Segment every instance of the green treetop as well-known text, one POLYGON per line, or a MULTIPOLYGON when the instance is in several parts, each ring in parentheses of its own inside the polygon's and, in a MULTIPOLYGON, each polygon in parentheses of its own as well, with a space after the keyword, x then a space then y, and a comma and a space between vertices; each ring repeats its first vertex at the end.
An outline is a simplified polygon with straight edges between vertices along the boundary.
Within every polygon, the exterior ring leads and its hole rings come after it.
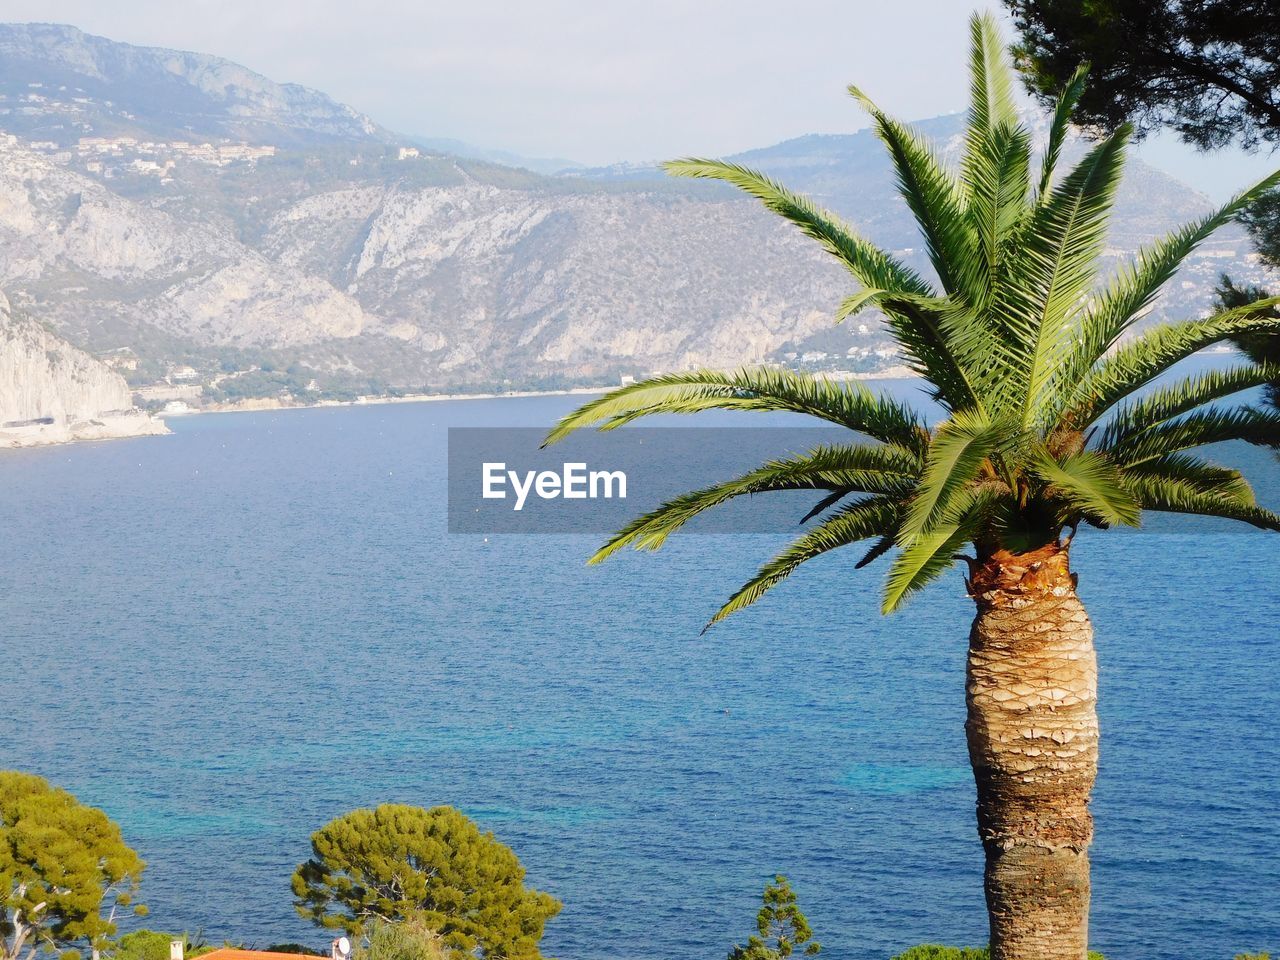
POLYGON ((429 809, 387 803, 372 810, 358 809, 334 820, 312 835, 313 857, 298 867, 292 879, 298 913, 322 926, 362 935, 371 921, 414 921, 440 933, 447 947, 503 960, 536 960, 545 922, 558 913, 563 905, 550 894, 524 888, 524 870, 514 852, 453 807, 441 806, 429 809))
MULTIPOLYGON (((130 906, 145 864, 123 840, 119 827, 100 810, 80 803, 69 792, 52 786, 41 777, 15 771, 0 771, 0 938, 3 960, 29 960, 42 950, 71 950, 84 945, 96 953, 109 945, 116 932, 116 910, 130 906)), ((134 913, 146 912, 141 906, 134 906, 134 913)))
POLYGON ((796 949, 801 946, 803 954, 810 956, 819 954, 820 944, 812 939, 813 934, 807 919, 798 906, 797 897, 785 876, 776 875, 773 883, 766 886, 762 898, 762 906, 757 916, 758 935, 751 935, 746 946, 735 945, 728 955, 728 960, 780 960, 791 956, 796 949))

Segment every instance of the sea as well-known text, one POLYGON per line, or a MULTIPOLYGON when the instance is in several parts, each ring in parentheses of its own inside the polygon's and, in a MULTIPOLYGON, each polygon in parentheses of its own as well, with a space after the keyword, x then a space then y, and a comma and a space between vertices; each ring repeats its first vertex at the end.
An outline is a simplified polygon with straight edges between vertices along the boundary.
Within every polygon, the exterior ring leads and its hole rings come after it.
MULTIPOLYGON (((329 935, 296 915, 288 882, 317 828, 345 811, 386 802, 457 806, 518 853, 530 884, 564 901, 543 938, 543 954, 565 960, 715 960, 754 931, 761 889, 777 872, 790 878, 826 957, 883 960, 916 943, 985 943, 981 855, 963 733, 965 644, 973 608, 955 571, 887 618, 878 613, 885 567, 855 571, 847 550, 815 559, 755 606, 702 634, 707 616, 788 538, 783 531, 675 536, 665 549, 586 566, 599 535, 449 533, 446 505, 449 427, 547 427, 584 398, 546 396, 175 417, 172 436, 6 452, 0 458, 0 767, 35 771, 109 813, 148 863, 141 888, 150 928, 261 947, 290 940, 325 948, 329 935)), ((1103 743, 1094 810, 1092 946, 1112 960, 1210 960, 1280 945, 1280 535, 1216 527, 1080 535, 1072 558, 1097 634, 1103 743)), ((1266 450, 1230 450, 1259 488, 1275 493, 1277 464, 1266 450)))

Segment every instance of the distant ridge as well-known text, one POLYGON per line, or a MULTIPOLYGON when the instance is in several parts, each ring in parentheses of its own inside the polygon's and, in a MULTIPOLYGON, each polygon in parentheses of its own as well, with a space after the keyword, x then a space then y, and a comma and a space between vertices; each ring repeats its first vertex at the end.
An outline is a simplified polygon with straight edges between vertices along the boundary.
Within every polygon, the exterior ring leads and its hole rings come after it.
MULTIPOLYGON (((560 170, 562 160, 537 161, 454 141, 396 135, 320 92, 273 81, 223 58, 117 43, 63 25, 0 25, 0 285, 18 308, 75 346, 120 366, 144 404, 348 398, 400 388, 476 392, 597 386, 661 371, 767 363, 838 375, 885 373, 900 366, 899 350, 874 310, 837 326, 832 314, 851 288, 846 271, 796 231, 726 185, 672 179, 651 163, 560 170)), ((874 135, 864 132, 802 136, 736 156, 843 215, 868 237, 926 275, 931 267, 909 211, 895 193, 893 171, 874 135)), ((1135 159, 1120 189, 1106 255, 1109 267, 1209 209, 1208 199, 1135 159)), ((1202 313, 1224 268, 1244 282, 1267 283, 1242 230, 1226 230, 1201 248, 1155 306, 1147 322, 1202 313)), ((949 160, 959 150, 963 117, 952 115, 917 122, 949 160)))
POLYGON ((296 84, 280 84, 231 61, 211 55, 115 42, 67 25, 39 23, 0 23, 0 122, 6 130, 28 139, 51 141, 65 146, 89 136, 136 136, 167 139, 212 138, 287 146, 315 145, 330 142, 387 142, 393 136, 365 115, 315 90, 296 84))

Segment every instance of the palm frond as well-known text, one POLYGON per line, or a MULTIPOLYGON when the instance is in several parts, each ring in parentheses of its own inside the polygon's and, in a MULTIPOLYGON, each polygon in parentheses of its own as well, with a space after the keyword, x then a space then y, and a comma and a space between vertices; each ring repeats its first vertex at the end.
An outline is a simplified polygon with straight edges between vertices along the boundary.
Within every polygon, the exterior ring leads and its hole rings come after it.
POLYGON ((628 523, 592 556, 588 563, 598 564, 627 546, 640 550, 658 550, 671 535, 700 514, 736 498, 770 492, 806 490, 828 490, 877 494, 905 499, 912 487, 918 467, 918 458, 908 451, 893 447, 857 445, 828 446, 823 445, 805 454, 769 462, 737 478, 678 496, 628 523))
POLYGON ((971 308, 947 298, 908 297, 883 295, 876 298, 884 313, 887 324, 906 353, 909 367, 933 386, 933 398, 950 411, 968 408, 984 408, 984 401, 978 378, 967 354, 965 342, 971 328, 967 322, 977 319, 971 308))
POLYGON ((970 71, 971 83, 971 102, 962 167, 962 185, 967 201, 967 210, 981 245, 987 281, 978 287, 979 294, 991 288, 990 279, 997 274, 1004 239, 1026 211, 1030 154, 1030 135, 1018 126, 1013 96, 1013 78, 995 19, 987 14, 975 14, 970 21, 971 43, 970 71))
POLYGON ((897 529, 892 529, 881 536, 854 566, 854 570, 864 568, 891 551, 896 544, 897 536, 897 529))
POLYGON ((1077 385, 1068 392, 1070 399, 1061 405, 1058 422, 1077 430, 1084 430, 1122 400, 1141 389, 1179 362, 1203 349, 1242 333, 1265 332, 1280 332, 1280 319, 1266 315, 1266 311, 1280 303, 1280 297, 1272 297, 1219 313, 1206 319, 1159 325, 1147 331, 1122 346, 1076 381, 1077 385))
MULTIPOLYGON (((1001 124, 971 145, 972 154, 966 179, 969 193, 968 214, 973 224, 981 250, 985 276, 980 286, 982 293, 987 294, 997 286, 1003 267, 1003 256, 1009 246, 1008 240, 1028 213, 1027 200, 1030 159, 1030 134, 1022 128, 1001 124)), ((986 307, 986 297, 980 295, 974 307, 986 307)))
POLYGON ((731 373, 695 371, 663 375, 624 386, 588 403, 564 417, 548 435, 543 445, 557 442, 576 430, 595 425, 607 430, 647 415, 692 413, 708 409, 783 411, 805 414, 865 434, 875 439, 923 453, 929 434, 922 418, 900 403, 876 394, 859 381, 834 382, 807 374, 766 368, 750 368, 731 373))
POLYGON ((895 168, 899 192, 912 212, 923 235, 932 265, 947 295, 972 303, 980 288, 977 278, 978 267, 972 229, 966 217, 963 190, 953 174, 946 170, 928 142, 916 132, 885 114, 858 87, 850 86, 848 91, 869 112, 877 135, 887 148, 895 168))
POLYGON ((839 487, 824 497, 802 517, 798 524, 802 526, 815 517, 825 512, 846 497, 855 492, 853 487, 839 487))
POLYGON ((1104 455, 1096 451, 1088 450, 1057 460, 1044 450, 1032 461, 1031 470, 1050 486, 1049 494, 1067 507, 1069 513, 1079 513, 1103 524, 1137 526, 1140 521, 1141 511, 1138 500, 1125 488, 1121 471, 1104 455))
POLYGON ((1094 147, 1036 211, 1023 234, 1019 254, 997 289, 993 308, 1006 335, 1005 345, 1012 361, 993 388, 1003 398, 997 408, 1015 414, 1020 424, 1028 427, 1039 417, 1045 398, 1061 369, 1061 361, 1076 339, 1074 316, 1093 284, 1105 239, 1108 219, 1122 170, 1129 129, 1124 126, 1094 147))
POLYGON ((952 566, 959 550, 976 537, 992 507, 1001 499, 1001 493, 992 487, 968 487, 951 500, 945 515, 925 532, 907 541, 891 568, 882 604, 882 612, 886 614, 895 611, 910 593, 917 592, 952 566))
POLYGON ((1121 467, 1132 467, 1175 453, 1203 446, 1232 441, 1244 441, 1252 444, 1275 447, 1280 446, 1280 411, 1243 406, 1228 408, 1210 408, 1193 412, 1175 420, 1167 422, 1117 438, 1105 451, 1121 467))
POLYGON ((1219 497, 1244 506, 1257 506, 1253 488, 1239 471, 1214 464, 1199 457, 1182 453, 1172 453, 1155 459, 1126 468, 1126 477, 1138 475, 1162 478, 1192 487, 1200 492, 1219 497))
POLYGON ((1011 125, 1017 120, 1013 94, 1014 80, 997 21, 988 13, 976 13, 970 17, 970 59, 969 66, 971 103, 969 113, 969 130, 990 131, 1001 125, 1011 125))
POLYGON ((1065 365, 1067 382, 1075 382, 1106 353, 1154 301, 1188 256, 1215 232, 1234 220, 1263 194, 1280 184, 1280 170, 1238 194, 1216 211, 1186 226, 1151 246, 1142 249, 1095 298, 1082 320, 1079 342, 1065 365))
POLYGON ((928 295, 933 291, 920 276, 861 236, 857 231, 834 214, 820 208, 807 198, 794 193, 762 173, 738 164, 705 158, 685 158, 664 163, 664 168, 670 175, 689 178, 715 179, 730 183, 758 199, 770 210, 794 224, 844 263, 856 279, 866 287, 928 295))
POLYGON ((1137 474, 1127 474, 1126 484, 1130 491, 1141 503, 1144 510, 1223 518, 1243 522, 1265 530, 1280 531, 1280 515, 1261 507, 1246 505, 1233 500, 1205 492, 1195 485, 1168 477, 1137 474))
POLYGON ((977 479, 985 463, 1006 436, 1008 426, 973 411, 959 411, 937 429, 926 458, 919 485, 910 503, 905 521, 899 533, 899 543, 904 544, 930 530, 947 512, 955 498, 977 479))
POLYGON ((1205 373, 1156 390, 1138 400, 1119 406, 1107 423, 1097 443, 1098 449, 1112 449, 1121 447, 1141 433, 1216 400, 1280 379, 1280 366, 1250 365, 1205 373))
POLYGON ((1042 158, 1041 171, 1037 192, 1037 197, 1044 201, 1049 196, 1054 173, 1067 135, 1070 130, 1070 121, 1076 106, 1085 89, 1089 70, 1087 65, 1081 65, 1067 82, 1058 98, 1052 118, 1046 148, 1042 158))
POLYGON ((822 554, 846 545, 871 538, 888 536, 897 522, 900 505, 893 497, 871 497, 849 505, 798 539, 780 554, 768 562, 723 605, 707 624, 704 630, 758 600, 763 594, 789 576, 804 562, 822 554))

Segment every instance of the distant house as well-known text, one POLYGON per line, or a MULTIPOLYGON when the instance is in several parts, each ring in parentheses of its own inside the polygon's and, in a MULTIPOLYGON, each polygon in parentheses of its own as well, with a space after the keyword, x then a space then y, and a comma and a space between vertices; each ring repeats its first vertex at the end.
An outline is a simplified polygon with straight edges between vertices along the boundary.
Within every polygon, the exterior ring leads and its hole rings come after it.
POLYGON ((398 151, 398 159, 403 160, 417 158, 420 156, 420 151, 414 147, 400 147, 398 151))

